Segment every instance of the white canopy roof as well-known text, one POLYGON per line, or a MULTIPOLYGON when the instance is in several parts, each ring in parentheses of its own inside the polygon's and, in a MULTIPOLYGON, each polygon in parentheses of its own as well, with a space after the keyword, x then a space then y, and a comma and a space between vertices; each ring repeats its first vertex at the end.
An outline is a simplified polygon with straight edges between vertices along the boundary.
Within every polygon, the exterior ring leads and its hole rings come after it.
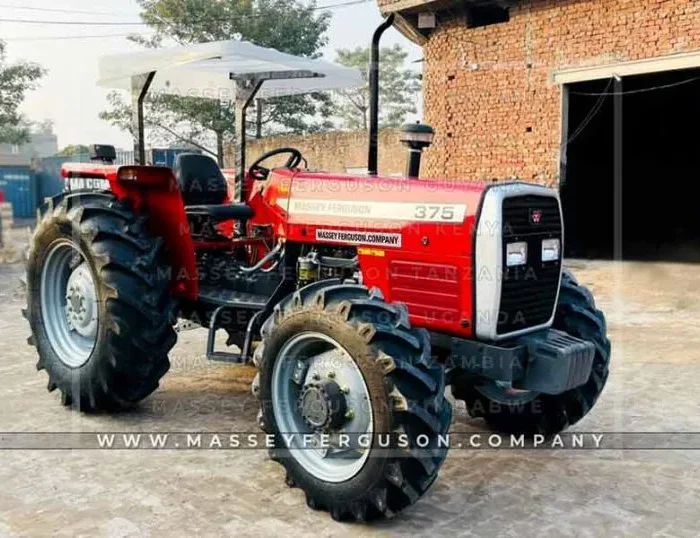
POLYGON ((281 79, 266 81, 257 96, 261 98, 300 94, 361 86, 363 81, 359 70, 341 66, 321 60, 314 60, 295 56, 241 41, 221 41, 180 47, 148 50, 142 52, 105 56, 100 59, 98 85, 106 87, 130 90, 132 86, 132 77, 157 72, 149 91, 183 96, 230 100, 235 100, 236 86, 232 78, 270 75, 281 79))

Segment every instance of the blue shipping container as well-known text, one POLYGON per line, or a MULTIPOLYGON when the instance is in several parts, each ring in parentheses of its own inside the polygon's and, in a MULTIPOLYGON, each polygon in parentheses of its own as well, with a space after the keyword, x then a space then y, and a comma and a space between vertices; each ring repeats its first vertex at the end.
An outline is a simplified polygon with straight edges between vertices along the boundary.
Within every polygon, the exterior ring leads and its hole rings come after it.
POLYGON ((34 201, 35 197, 32 187, 32 169, 28 166, 0 166, 0 191, 4 191, 6 201, 12 203, 13 207, 13 217, 16 219, 33 218, 35 215, 35 205, 34 201))
POLYGON ((88 155, 75 155, 70 157, 64 156, 57 156, 44 158, 34 161, 34 169, 35 173, 34 177, 36 198, 35 203, 36 207, 41 206, 46 199, 57 195, 63 192, 65 183, 61 175, 61 166, 67 162, 89 162, 88 155))
MULTIPOLYGON (((61 175, 61 168, 63 164, 72 162, 81 163, 90 163, 89 154, 76 154, 71 156, 56 156, 39 159, 34 162, 35 175, 34 179, 35 187, 35 203, 37 207, 41 206, 47 198, 50 198, 63 192, 65 183, 61 175)), ((118 151, 117 156, 116 165, 126 165, 133 164, 133 151, 118 151)))
POLYGON ((176 156, 182 153, 202 153, 198 150, 188 149, 151 149, 149 156, 150 157, 149 164, 156 166, 161 166, 172 167, 174 163, 176 156))

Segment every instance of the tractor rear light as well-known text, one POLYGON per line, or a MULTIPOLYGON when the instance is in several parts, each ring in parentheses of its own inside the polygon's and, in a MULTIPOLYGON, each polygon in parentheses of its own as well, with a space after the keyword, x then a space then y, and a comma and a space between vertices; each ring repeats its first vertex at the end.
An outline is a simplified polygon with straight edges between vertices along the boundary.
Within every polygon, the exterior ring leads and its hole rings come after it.
POLYGON ((558 239, 551 239, 549 240, 544 240, 542 243, 542 262, 548 262, 559 261, 561 254, 561 241, 558 239))
POLYGON ((136 183, 140 185, 151 186, 166 186, 171 184, 172 172, 169 168, 164 167, 144 166, 124 166, 119 168, 117 177, 119 182, 128 183, 136 183))
POLYGON ((507 250, 506 254, 507 260, 507 266, 510 267, 525 265, 527 263, 528 251, 528 246, 526 242, 518 242, 516 243, 511 243, 507 245, 507 250))
POLYGON ((127 181, 129 182, 138 180, 138 176, 137 172, 135 168, 122 168, 119 170, 118 177, 119 181, 127 181))

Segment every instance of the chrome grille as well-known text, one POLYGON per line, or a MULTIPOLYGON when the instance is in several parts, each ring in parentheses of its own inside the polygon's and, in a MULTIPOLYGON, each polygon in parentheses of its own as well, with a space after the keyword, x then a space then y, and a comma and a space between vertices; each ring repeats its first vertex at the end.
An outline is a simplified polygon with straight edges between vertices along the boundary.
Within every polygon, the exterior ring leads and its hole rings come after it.
POLYGON ((541 262, 542 240, 559 238, 563 242, 562 221, 558 200, 554 197, 531 195, 524 195, 503 199, 503 274, 497 334, 503 335, 542 325, 549 321, 554 310, 558 292, 561 269, 561 260, 545 263, 541 262), (506 257, 507 244, 517 242, 526 242, 528 246, 528 258, 525 266, 507 268, 506 257))

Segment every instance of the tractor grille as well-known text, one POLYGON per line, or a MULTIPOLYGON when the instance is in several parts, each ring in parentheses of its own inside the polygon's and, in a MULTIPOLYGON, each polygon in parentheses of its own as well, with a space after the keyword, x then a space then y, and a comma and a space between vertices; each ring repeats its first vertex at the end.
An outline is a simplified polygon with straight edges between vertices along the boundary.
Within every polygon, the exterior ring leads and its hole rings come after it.
POLYGON ((525 195, 505 199, 503 203, 503 260, 504 271, 501 290, 501 300, 497 333, 503 335, 542 325, 549 321, 554 310, 558 292, 561 269, 561 260, 547 263, 542 262, 542 241, 548 239, 562 239, 562 220, 557 199, 552 197, 525 195), (528 242, 528 258, 525 266, 507 268, 506 257, 506 245, 515 242, 528 242))

